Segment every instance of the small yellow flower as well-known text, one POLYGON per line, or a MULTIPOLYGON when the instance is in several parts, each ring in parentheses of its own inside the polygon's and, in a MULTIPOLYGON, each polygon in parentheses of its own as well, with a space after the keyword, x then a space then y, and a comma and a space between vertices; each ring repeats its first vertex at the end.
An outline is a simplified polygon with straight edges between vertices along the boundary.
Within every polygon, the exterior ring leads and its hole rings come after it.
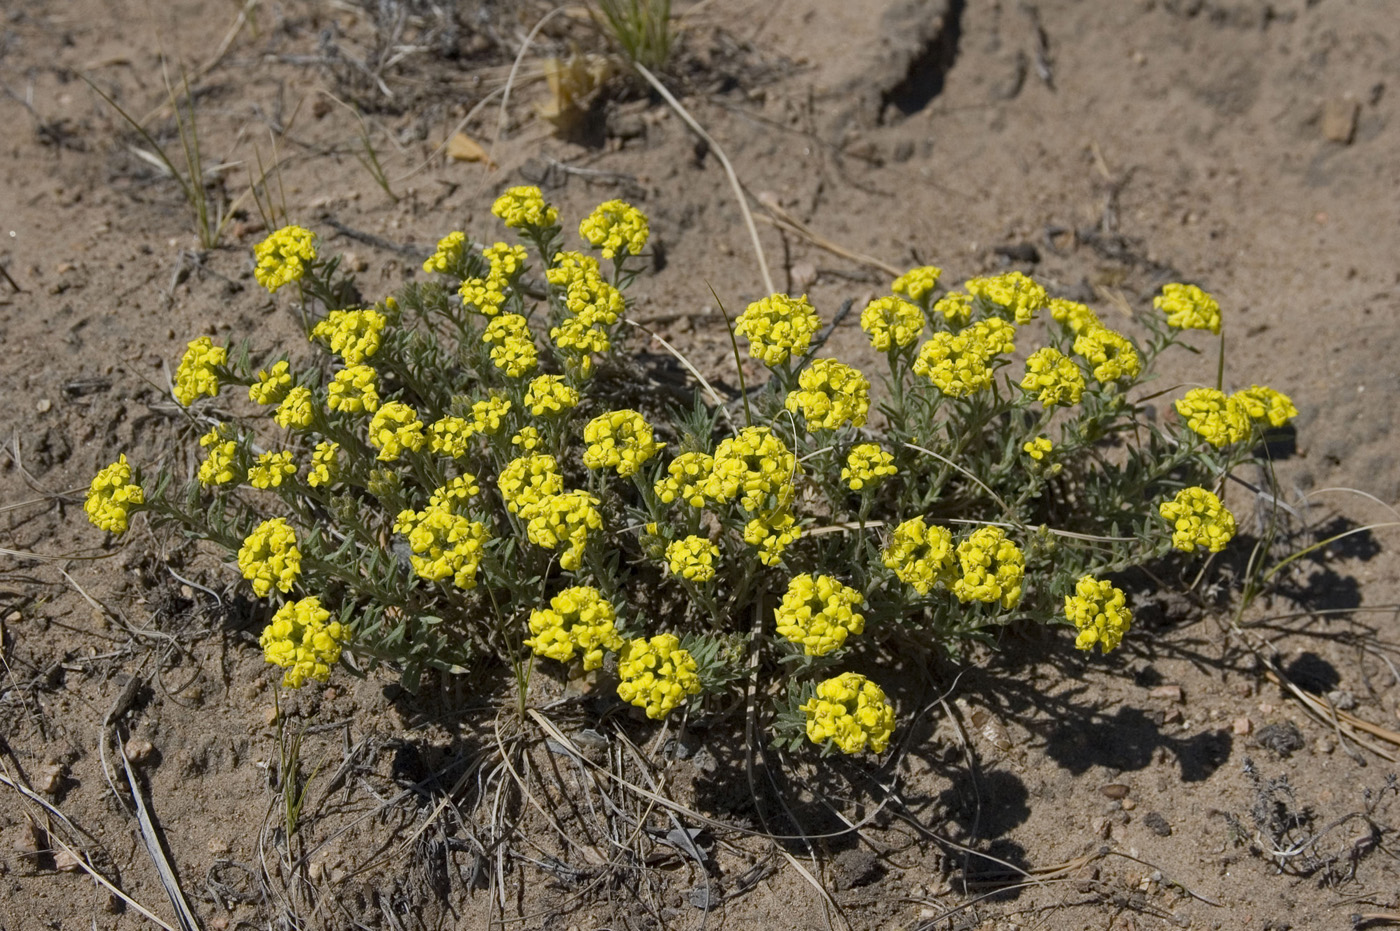
POLYGON ((864 606, 864 597, 860 592, 827 575, 813 577, 809 574, 800 574, 791 580, 787 591, 775 611, 776 631, 784 638, 802 647, 806 656, 822 656, 842 647, 850 635, 863 633, 864 617, 857 609, 864 606))
POLYGON ((1023 451, 1035 461, 1039 462, 1045 459, 1053 449, 1053 443, 1048 436, 1041 435, 1023 444, 1023 451))
POLYGON ((541 416, 556 414, 569 410, 576 406, 581 398, 579 392, 567 384, 562 376, 546 374, 538 376, 531 381, 524 400, 532 415, 541 416))
POLYGON ((464 307, 473 308, 483 315, 490 317, 499 313, 506 299, 506 281, 490 275, 486 278, 466 278, 459 287, 459 294, 464 307))
POLYGON ((588 328, 608 327, 613 325, 625 310, 625 300, 620 290, 598 275, 589 275, 572 281, 568 286, 564 296, 565 309, 577 318, 580 326, 588 328))
POLYGON ((898 471, 894 463, 894 456, 875 443, 863 443, 853 447, 848 455, 846 465, 842 468, 841 479, 853 491, 868 490, 880 483, 885 477, 895 475, 898 471))
POLYGON ((644 709, 648 717, 654 720, 661 720, 692 695, 699 694, 702 689, 697 663, 688 651, 681 648, 679 639, 675 635, 663 633, 648 639, 641 638, 629 641, 623 646, 619 657, 618 672, 619 678, 618 695, 625 701, 644 709))
POLYGON ((340 622, 330 622, 331 613, 322 607, 318 598, 314 596, 283 604, 260 636, 260 645, 264 651, 266 661, 285 669, 282 685, 288 688, 300 688, 309 680, 328 681, 331 666, 339 661, 343 644, 348 638, 348 632, 340 622))
POLYGON ((621 478, 634 474, 665 445, 654 441, 652 428, 639 412, 631 410, 619 410, 600 415, 588 423, 584 430, 583 439, 589 444, 583 455, 583 464, 590 469, 613 468, 621 478))
POLYGON ((227 350, 223 347, 215 346, 209 336, 202 336, 188 343, 187 349, 177 369, 174 381, 173 395, 180 404, 188 406, 201 396, 217 396, 219 389, 218 371, 225 366, 227 361, 227 350))
POLYGON ((247 473, 249 483, 255 488, 264 489, 280 487, 285 479, 295 475, 297 470, 290 451, 273 452, 269 451, 260 455, 247 473))
POLYGON ((603 280, 598 260, 593 256, 575 251, 560 251, 554 255, 552 267, 545 271, 546 280, 551 284, 566 291, 573 284, 578 282, 603 280))
POLYGON ((556 460, 553 456, 538 454, 520 457, 510 462, 499 474, 497 484, 503 500, 511 513, 525 513, 547 497, 560 493, 563 489, 563 479, 556 460))
POLYGON ((373 413, 379 409, 380 399, 377 392, 376 371, 368 365, 359 364, 349 366, 337 372, 333 377, 328 389, 328 407, 334 411, 343 411, 347 413, 373 413))
POLYGON ((895 722, 894 710, 880 687, 860 674, 848 672, 819 683, 814 697, 798 708, 806 714, 806 733, 813 743, 821 744, 829 741, 845 754, 855 754, 867 749, 876 754, 881 753, 887 748, 895 722))
POLYGON ((435 454, 455 459, 465 456, 470 447, 470 439, 476 431, 473 424, 463 418, 454 416, 446 416, 429 425, 429 448, 435 454))
POLYGON ((564 354, 576 357, 588 357, 595 353, 603 353, 609 351, 611 344, 607 331, 601 327, 591 325, 578 315, 565 318, 558 326, 550 328, 550 337, 559 351, 564 354))
POLYGON ((1096 314, 1088 307, 1081 303, 1061 298, 1056 298, 1049 301, 1048 306, 1051 315, 1054 320, 1065 325, 1076 335, 1088 329, 1092 329, 1102 325, 1096 314))
POLYGON ((497 242, 483 250, 483 257, 488 261, 490 269, 490 277, 508 286, 518 277, 523 270, 528 257, 527 251, 523 246, 497 242))
POLYGON ((736 321, 734 333, 748 340, 752 357, 770 367, 785 363, 791 356, 800 356, 805 353, 820 328, 820 320, 806 296, 795 298, 782 294, 775 294, 751 304, 736 321))
POLYGON ((916 343, 926 323, 923 311, 916 305, 896 297, 887 296, 873 300, 862 312, 860 321, 862 330, 868 334, 872 345, 878 352, 888 352, 895 348, 905 348, 916 343))
POLYGON ((785 408, 790 412, 801 414, 809 431, 832 430, 848 425, 858 427, 864 425, 868 413, 870 383, 859 370, 833 359, 816 359, 798 375, 799 389, 790 393, 785 401, 785 408))
POLYGON ((132 471, 123 453, 118 460, 99 471, 90 484, 84 507, 91 523, 103 530, 116 534, 124 533, 127 529, 131 511, 144 503, 144 491, 138 483, 132 481, 132 471))
POLYGON ((523 452, 532 452, 542 443, 542 439, 537 428, 528 424, 519 430, 511 439, 512 445, 519 448, 523 452))
POLYGON ((695 582, 707 582, 714 578, 716 571, 714 563, 720 556, 720 548, 706 537, 691 535, 673 541, 667 545, 665 553, 669 570, 687 580, 695 582))
POLYGON ((196 477, 200 483, 207 486, 217 486, 236 483, 241 480, 238 462, 238 444, 231 427, 227 424, 219 424, 201 437, 199 443, 201 447, 208 449, 207 458, 201 463, 196 477))
POLYGON ((703 507, 705 503, 703 485, 710 475, 714 464, 713 457, 703 452, 693 451, 678 455, 668 466, 668 476, 658 480, 654 487, 655 494, 663 503, 670 504, 679 497, 695 508, 703 507))
POLYGON ((1154 298, 1154 307, 1166 314, 1168 325, 1180 329, 1201 329, 1218 335, 1221 325, 1221 310, 1217 301, 1197 286, 1179 283, 1170 283, 1163 286, 1161 295, 1154 298))
POLYGON ((413 408, 402 402, 394 401, 383 405, 374 416, 369 427, 369 442, 380 451, 377 458, 381 461, 393 461, 398 459, 405 450, 416 452, 425 444, 424 426, 413 408))
POLYGON ((1282 427, 1299 414, 1298 410, 1288 396, 1271 388, 1257 385, 1234 393, 1231 397, 1242 404, 1251 420, 1257 423, 1266 423, 1275 428, 1282 427))
POLYGON ((986 526, 978 529, 958 545, 956 553, 962 572, 953 585, 953 593, 962 602, 999 602, 1009 611, 1019 603, 1023 589, 1025 559, 1019 548, 1005 537, 1004 531, 1000 527, 986 526))
POLYGON ((1008 316, 1018 325, 1030 322, 1038 311, 1046 305, 1047 294, 1044 288, 1022 273, 1014 271, 995 276, 974 278, 965 283, 964 289, 974 297, 983 299, 1008 316))
POLYGON ((991 362, 1000 354, 1014 351, 1014 326, 999 318, 990 318, 956 332, 937 331, 921 348, 913 367, 914 373, 928 379, 940 392, 951 397, 964 397, 989 388, 992 384, 995 372, 991 362))
POLYGON ((317 444, 313 450, 311 466, 309 470, 307 481, 311 487, 321 487, 329 485, 338 478, 339 470, 337 458, 337 453, 340 448, 339 443, 324 441, 317 444))
POLYGON ((560 558, 560 566, 569 572, 580 569, 589 531, 601 531, 603 524, 598 508, 601 503, 595 496, 581 490, 549 495, 520 513, 527 520, 526 535, 531 543, 552 550, 564 544, 568 546, 560 558))
POLYGON ((294 383, 289 371, 289 363, 285 360, 280 360, 269 370, 260 370, 257 375, 257 379, 249 388, 249 399, 260 405, 269 405, 280 404, 294 383))
POLYGON ((517 314, 502 314, 493 318, 487 326, 482 338, 483 343, 491 344, 490 357, 495 366, 505 372, 508 377, 517 378, 533 372, 537 365, 537 351, 529 325, 525 317, 517 314))
POLYGON ((529 622, 532 636, 523 641, 535 654, 566 663, 581 655, 583 669, 587 671, 599 668, 603 662, 605 651, 618 651, 625 646, 615 627, 616 610, 595 587, 575 586, 562 591, 551 599, 550 608, 533 609, 529 622))
POLYGON ((1104 654, 1118 647, 1130 626, 1132 617, 1123 592, 1109 582, 1097 580, 1090 576, 1084 576, 1077 582, 1075 594, 1065 596, 1065 616, 1080 630, 1075 645, 1080 650, 1091 650, 1096 643, 1104 654))
POLYGON ((1222 447, 1247 440, 1251 434, 1252 426, 1247 403, 1236 397, 1227 397, 1223 392, 1208 388, 1196 388, 1187 392, 1185 396, 1175 402, 1175 408, 1179 415, 1186 419, 1188 428, 1216 447, 1222 447))
POLYGON ((466 249, 466 237, 463 232, 453 231, 438 241, 435 252, 423 264, 424 273, 449 273, 461 264, 466 249))
POLYGON ((260 523, 245 540, 238 553, 237 562, 244 578, 251 581, 253 590, 258 597, 266 597, 274 587, 284 593, 290 591, 301 573, 301 554, 298 548, 295 532, 284 518, 275 518, 260 523))
POLYGON ((1075 362, 1053 347, 1045 347, 1034 352, 1027 360, 1026 373, 1020 384, 1022 389, 1028 393, 1037 392, 1039 402, 1045 407, 1058 406, 1070 406, 1080 402, 1085 385, 1083 374, 1075 362))
POLYGON ((801 529, 791 511, 784 505, 776 510, 762 513, 747 523, 743 532, 744 541, 757 549, 759 561, 765 566, 774 567, 780 563, 783 553, 789 545, 801 536, 801 529))
POLYGON ((709 472, 700 489, 706 499, 723 505, 738 499, 742 508, 751 512, 781 508, 790 504, 795 493, 793 482, 803 471, 796 457, 769 427, 755 426, 743 428, 738 435, 725 439, 717 446, 709 472))
POLYGON ((905 295, 910 301, 919 302, 934 291, 942 274, 942 270, 934 266, 920 266, 912 269, 894 280, 892 287, 893 293, 905 295))
POLYGON ((399 513, 394 530, 406 536, 411 551, 410 565, 418 576, 429 581, 449 579, 459 589, 470 590, 476 587, 477 575, 489 534, 485 524, 473 521, 453 508, 451 496, 458 492, 464 495, 467 488, 441 488, 428 508, 419 512, 409 510, 399 513))
POLYGON ((512 407, 510 399, 500 395, 493 394, 490 398, 474 402, 471 410, 473 419, 472 424, 475 431, 487 435, 494 435, 500 432, 512 407))
POLYGON ((557 220, 557 211, 554 207, 547 205, 539 188, 534 186, 518 186, 507 189, 493 204, 492 213, 504 222, 508 228, 524 230, 541 230, 554 225, 557 220))
POLYGON ((1140 356, 1132 342, 1126 336, 1101 325, 1087 327, 1079 332, 1074 343, 1074 352, 1084 358, 1092 367, 1092 375, 1097 382, 1104 385, 1122 381, 1131 381, 1137 378, 1141 370, 1140 356))
POLYGON ((315 417, 314 399, 311 390, 304 386, 297 386, 290 389, 274 414, 274 420, 279 426, 289 429, 305 429, 311 426, 315 417))
POLYGON ((599 250, 604 259, 612 259, 619 251, 637 256, 645 247, 649 234, 648 218, 639 210, 623 201, 614 199, 602 203, 580 223, 579 235, 599 250))
POLYGON ((326 318, 312 327, 311 338, 324 341, 334 353, 339 353, 347 366, 358 365, 374 355, 381 346, 383 331, 387 324, 387 317, 372 309, 331 310, 326 318))
POLYGON ((952 327, 964 327, 971 321, 973 305, 973 295, 961 292, 953 292, 946 295, 934 304, 932 310, 943 317, 947 324, 952 327))
POLYGON ((303 227, 291 225, 278 229, 253 248, 256 264, 254 275, 258 283, 272 293, 288 283, 301 280, 304 276, 308 267, 316 261, 316 235, 303 227))
POLYGON ((914 588, 920 595, 927 595, 936 585, 941 584, 946 588, 952 586, 954 579, 954 550, 951 533, 940 525, 929 525, 921 516, 901 522, 893 531, 889 545, 882 552, 882 563, 894 572, 898 579, 914 588))
POLYGON ((1184 552, 1192 552, 1199 546, 1220 553, 1236 533, 1236 523, 1232 514, 1213 493, 1202 487, 1196 486, 1183 489, 1170 501, 1163 502, 1159 507, 1160 516, 1173 525, 1173 547, 1184 552))

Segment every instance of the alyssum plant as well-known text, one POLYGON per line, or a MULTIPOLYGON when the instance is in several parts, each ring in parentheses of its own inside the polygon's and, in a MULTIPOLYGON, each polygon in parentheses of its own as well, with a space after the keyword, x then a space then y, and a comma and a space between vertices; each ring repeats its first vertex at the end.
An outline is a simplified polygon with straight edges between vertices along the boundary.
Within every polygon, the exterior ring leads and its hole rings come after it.
POLYGON ((444 237, 424 268, 433 276, 369 307, 346 305, 347 283, 304 228, 280 228, 256 248, 256 279, 271 291, 295 287, 311 339, 330 353, 294 370, 286 355, 191 341, 175 376, 174 397, 204 424, 198 473, 179 484, 166 470, 146 484, 124 455, 94 478, 85 508, 97 527, 120 534, 137 512, 225 549, 257 595, 277 605, 260 641, 289 688, 326 680, 336 663, 391 661, 413 682, 425 667, 452 671, 493 656, 515 667, 521 702, 536 658, 614 682, 617 695, 659 720, 679 707, 733 702, 757 669, 771 739, 793 745, 805 736, 826 750, 883 752, 896 723, 877 671, 900 655, 954 650, 1012 621, 1073 625, 1080 650, 1117 648, 1132 617, 1113 575, 1179 550, 1222 550, 1236 529, 1219 496, 1229 471, 1250 460, 1261 435, 1297 414, 1288 397, 1268 388, 1192 388, 1174 402, 1180 419, 1167 426, 1149 417, 1133 390, 1185 329, 1221 330, 1219 304, 1193 285, 1167 285, 1143 319, 1151 338, 1139 346, 1078 303, 1055 298, 1019 272, 975 279, 939 297, 939 269, 913 268, 861 313, 861 326, 885 361, 883 400, 870 431, 871 383, 863 372, 814 348, 822 322, 806 298, 775 294, 750 305, 733 328, 771 377, 737 407, 708 392, 646 415, 614 403, 628 290, 649 235, 645 216, 620 200, 601 204, 578 228, 594 253, 566 250, 556 213, 535 188, 516 187, 499 197, 492 211, 531 248, 500 242, 477 251, 460 231, 444 237), (271 416, 211 418, 203 400, 238 388, 271 416), (1016 342, 1043 342, 1023 364, 1011 362, 1016 342))

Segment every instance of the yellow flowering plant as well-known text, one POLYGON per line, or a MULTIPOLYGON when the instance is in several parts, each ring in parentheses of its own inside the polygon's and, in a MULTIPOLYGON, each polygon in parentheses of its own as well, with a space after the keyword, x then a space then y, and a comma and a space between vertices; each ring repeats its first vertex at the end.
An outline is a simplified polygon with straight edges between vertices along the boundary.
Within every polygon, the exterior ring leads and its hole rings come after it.
POLYGON ((898 277, 858 315, 876 365, 862 368, 825 348, 833 323, 805 296, 771 294, 752 301, 734 321, 733 338, 770 377, 722 404, 710 389, 638 390, 628 294, 646 260, 651 227, 636 206, 609 200, 582 220, 575 240, 537 188, 507 189, 491 211, 521 241, 479 242, 449 231, 423 260, 424 279, 367 303, 307 229, 286 226, 255 248, 258 282, 301 311, 306 345, 253 350, 194 338, 172 376, 172 395, 200 423, 197 456, 182 478, 168 469, 148 480, 125 454, 94 477, 84 508, 97 528, 121 535, 135 519, 176 525, 223 550, 268 613, 261 647, 291 688, 387 661, 413 686, 427 669, 449 674, 492 659, 512 665, 523 696, 533 668, 600 681, 639 719, 739 707, 742 693, 758 697, 770 740, 829 752, 883 752, 897 733, 900 698, 878 672, 892 657, 960 651, 1016 621, 1064 626, 1077 648, 1110 651, 1132 635, 1125 572, 1149 562, 1221 552, 1236 530, 1223 493, 1229 472, 1252 460, 1259 440, 1298 413, 1288 396, 1257 384, 1229 394, 1216 385, 1172 392, 1169 418, 1155 417, 1142 388, 1162 351, 1222 327, 1219 305, 1202 291, 1173 286, 1122 330, 1019 272, 979 277, 940 294, 941 269, 925 264, 898 277))

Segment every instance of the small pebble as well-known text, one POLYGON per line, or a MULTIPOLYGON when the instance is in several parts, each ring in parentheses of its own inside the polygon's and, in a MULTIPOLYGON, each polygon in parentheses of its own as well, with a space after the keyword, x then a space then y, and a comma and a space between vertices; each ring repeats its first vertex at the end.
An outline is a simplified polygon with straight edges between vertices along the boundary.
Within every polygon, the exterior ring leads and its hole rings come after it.
POLYGON ((154 748, 151 742, 143 738, 136 738, 126 743, 124 748, 126 758, 129 762, 139 765, 147 761, 152 755, 154 748))
POLYGON ((36 404, 36 410, 40 413, 47 413, 51 408, 52 404, 50 400, 46 398, 40 398, 36 404))
POLYGON ((1234 719, 1232 727, 1233 733, 1238 736, 1247 736, 1253 731, 1253 725, 1251 720, 1247 717, 1242 716, 1234 719))
POLYGON ((207 847, 210 853, 216 857, 225 855, 229 853, 231 848, 228 843, 224 839, 217 837, 211 837, 207 843, 207 847))
POLYGON ((1181 703, 1184 699, 1183 691, 1180 685, 1161 685, 1150 690, 1149 696, 1153 698, 1164 699, 1174 702, 1181 703))
POLYGON ((1325 755, 1330 754, 1335 750, 1335 743, 1331 738, 1324 736, 1318 738, 1313 746, 1316 753, 1325 755))
POLYGON ((64 872, 75 872, 81 868, 80 862, 75 855, 67 850, 59 850, 54 856, 55 869, 64 872))
POLYGON ((62 764, 55 762, 51 762, 44 765, 37 770, 34 777, 34 785, 40 791, 51 795, 56 793, 62 785, 65 773, 62 764))
POLYGON ((1114 783, 1102 786, 1099 791, 1103 795, 1108 798, 1117 800, 1125 798, 1129 792, 1129 787, 1122 784, 1114 783))
POLYGON ((1136 807, 1136 802, 1130 798, 1123 798, 1120 803, 1122 810, 1127 811, 1133 811, 1136 807))

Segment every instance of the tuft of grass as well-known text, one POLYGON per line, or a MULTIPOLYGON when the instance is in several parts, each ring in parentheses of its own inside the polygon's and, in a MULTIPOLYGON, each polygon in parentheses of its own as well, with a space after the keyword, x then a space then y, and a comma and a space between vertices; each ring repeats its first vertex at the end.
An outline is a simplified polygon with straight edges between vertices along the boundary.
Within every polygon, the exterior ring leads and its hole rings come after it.
POLYGON ((670 0, 597 0, 598 10, 593 14, 596 21, 618 48, 624 59, 631 65, 640 65, 654 71, 664 70, 677 44, 678 35, 672 24, 670 0))

